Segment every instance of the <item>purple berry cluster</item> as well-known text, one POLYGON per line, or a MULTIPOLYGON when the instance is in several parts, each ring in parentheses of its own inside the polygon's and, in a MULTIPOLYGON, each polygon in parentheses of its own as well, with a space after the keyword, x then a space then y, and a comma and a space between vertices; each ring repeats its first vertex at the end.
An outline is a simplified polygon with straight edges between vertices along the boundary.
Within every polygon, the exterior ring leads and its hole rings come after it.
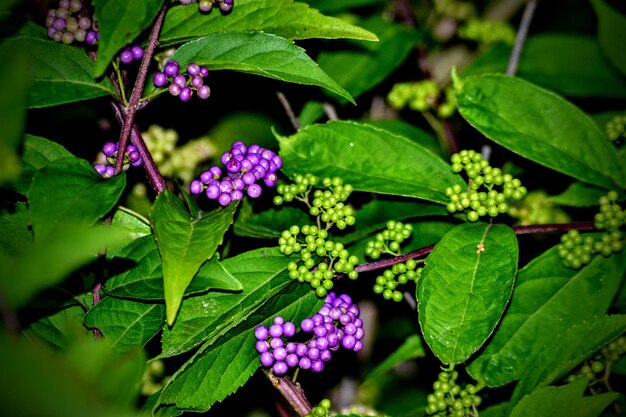
POLYGON ((296 328, 293 322, 285 322, 283 318, 278 315, 270 327, 259 326, 255 329, 256 349, 260 356, 260 362, 265 367, 271 367, 274 375, 285 375, 290 368, 310 369, 316 373, 323 371, 325 362, 331 360, 332 352, 342 348, 356 352, 360 351, 363 346, 361 340, 364 336, 363 323, 359 317, 360 311, 358 306, 352 302, 351 297, 345 294, 337 296, 334 292, 330 292, 319 312, 301 322, 301 328, 304 333, 312 333, 313 337, 305 343, 290 342, 286 340, 296 334, 296 328))
POLYGON ((180 73, 180 66, 178 62, 170 59, 165 65, 162 72, 156 72, 153 77, 153 82, 156 87, 162 88, 168 85, 168 90, 171 95, 179 97, 181 101, 186 102, 191 99, 194 90, 197 91, 197 96, 202 99, 206 99, 210 96, 211 91, 208 85, 204 85, 204 79, 209 73, 207 68, 194 63, 187 64, 186 73, 180 73))
POLYGON ((198 6, 200 11, 206 13, 210 12, 214 7, 218 7, 221 11, 225 13, 229 12, 232 8, 235 0, 199 0, 201 1, 193 0, 178 0, 183 5, 188 5, 192 3, 198 2, 198 6))
POLYGON ((119 56, 121 62, 125 64, 129 64, 134 61, 138 61, 142 59, 144 54, 144 51, 142 47, 138 45, 134 45, 134 46, 123 49, 119 56))
POLYGON ((84 42, 91 46, 98 41, 97 23, 90 18, 86 10, 83 6, 83 0, 60 0, 58 8, 49 10, 45 20, 45 24, 48 29, 48 36, 55 41, 70 44, 74 42, 84 42))
MULTIPOLYGON (((113 176, 115 171, 114 167, 117 155, 118 148, 118 144, 110 142, 108 142, 103 145, 102 152, 106 158, 106 164, 98 163, 94 165, 95 170, 103 177, 108 178, 113 176)), ((131 166, 140 166, 143 161, 137 149, 134 145, 127 145, 124 158, 123 170, 126 171, 131 166)))
POLYGON ((227 206, 233 201, 242 199, 244 190, 250 198, 258 198, 262 192, 262 187, 258 182, 262 181, 268 187, 275 187, 277 180, 277 171, 282 165, 282 159, 274 152, 254 144, 248 147, 242 141, 235 141, 229 151, 223 153, 221 160, 225 167, 226 175, 223 176, 223 169, 217 166, 213 166, 201 174, 199 178, 191 182, 189 191, 193 194, 200 194, 204 191, 209 199, 218 201, 220 205, 227 206))

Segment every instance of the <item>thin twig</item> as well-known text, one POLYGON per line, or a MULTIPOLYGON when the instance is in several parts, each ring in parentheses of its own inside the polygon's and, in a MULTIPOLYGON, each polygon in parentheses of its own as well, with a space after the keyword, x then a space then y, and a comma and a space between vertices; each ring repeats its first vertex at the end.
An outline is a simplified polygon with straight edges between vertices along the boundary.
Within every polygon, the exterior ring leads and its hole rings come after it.
POLYGON ((322 105, 324 111, 326 115, 329 120, 339 120, 336 110, 333 105, 325 101, 322 105))
POLYGON ((311 413, 312 408, 306 397, 303 389, 297 384, 293 383, 291 379, 287 377, 277 377, 271 372, 267 370, 263 370, 266 376, 272 384, 290 404, 299 416, 304 416, 311 413))
POLYGON ((506 75, 514 76, 516 73, 518 68, 520 56, 525 42, 530 24, 533 18, 534 12, 536 8, 538 0, 528 0, 520 23, 515 42, 506 71, 506 75))
MULTIPOLYGON (((564 224, 548 224, 540 225, 516 226, 512 228, 516 235, 521 235, 539 233, 562 232, 574 229, 582 231, 589 231, 594 230, 594 224, 591 222, 576 222, 564 224)), ((392 258, 382 260, 370 263, 357 265, 355 269, 358 273, 369 271, 388 268, 396 264, 404 262, 410 259, 423 257, 429 254, 433 249, 435 245, 433 244, 417 250, 392 258)))
POLYGON ((135 84, 132 91, 128 106, 126 109, 118 146, 118 150, 115 167, 115 174, 119 173, 122 169, 123 161, 127 143, 134 125, 134 119, 139 106, 142 93, 144 88, 149 66, 151 62, 157 44, 160 31, 163 23, 167 8, 165 3, 153 25, 147 47, 142 60, 135 84))
POLYGON ((276 94, 284 109, 293 127, 297 131, 302 127, 292 108, 288 100, 285 95, 281 92, 277 92, 276 94))
MULTIPOLYGON (((130 138, 131 142, 137 149, 142 159, 142 164, 149 182, 156 193, 160 193, 166 189, 167 189, 167 185, 164 180, 159 171, 158 168, 145 144, 140 131, 137 125, 134 122, 130 134, 130 138)), ((122 106, 118 103, 112 103, 113 108, 118 122, 123 123, 123 119, 122 106)))

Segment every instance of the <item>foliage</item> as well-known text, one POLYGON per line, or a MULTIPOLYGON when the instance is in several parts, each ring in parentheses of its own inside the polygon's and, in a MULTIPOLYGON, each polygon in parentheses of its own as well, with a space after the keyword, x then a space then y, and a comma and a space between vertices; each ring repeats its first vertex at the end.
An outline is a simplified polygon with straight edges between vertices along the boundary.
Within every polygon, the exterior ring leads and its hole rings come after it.
POLYGON ((161 0, 113 1, 54 0, 38 2, 9 1, 0 6, 0 87, 0 194, 0 360, 3 371, 0 406, 5 414, 24 416, 78 416, 277 415, 323 416, 626 416, 626 304, 626 252, 623 248, 626 213, 626 95, 625 8, 614 0, 540 2, 532 22, 519 2, 372 0, 161 0))

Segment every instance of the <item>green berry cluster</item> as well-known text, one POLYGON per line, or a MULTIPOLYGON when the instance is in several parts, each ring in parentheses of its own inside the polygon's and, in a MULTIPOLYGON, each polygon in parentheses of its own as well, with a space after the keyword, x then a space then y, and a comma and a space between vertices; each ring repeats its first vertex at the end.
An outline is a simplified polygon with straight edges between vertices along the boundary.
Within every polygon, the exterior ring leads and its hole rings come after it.
POLYGON ((322 399, 318 405, 313 407, 312 408, 311 413, 305 415, 304 417, 328 417, 330 412, 331 405, 331 401, 328 399, 322 399))
POLYGON ((621 138, 626 138, 626 113, 614 117, 606 124, 605 128, 607 135, 611 141, 616 141, 621 138))
POLYGON ((375 260, 380 258, 381 254, 386 253, 394 256, 398 256, 401 243, 405 240, 409 238, 412 232, 413 228, 411 224, 406 224, 396 221, 391 220, 386 223, 386 230, 376 234, 373 240, 369 240, 366 247, 365 254, 372 259, 375 260))
POLYGON ((510 174, 503 174, 500 168, 492 168, 486 160, 478 153, 472 150, 463 150, 451 156, 452 171, 457 173, 464 170, 470 181, 466 190, 457 184, 444 190, 450 200, 446 209, 451 213, 468 210, 467 217, 469 221, 476 221, 481 217, 488 215, 494 217, 501 213, 509 213, 509 200, 520 200, 526 196, 527 190, 517 178, 513 178, 510 174), (501 188, 499 192, 496 187, 501 188))
POLYGON ((466 20, 475 15, 476 11, 474 5, 470 2, 463 2, 455 0, 434 0, 434 11, 439 15, 461 21, 466 20))
POLYGON ((402 301, 403 297, 403 293, 396 288, 399 286, 407 283, 410 281, 417 283, 421 275, 422 268, 417 268, 417 261, 410 259, 403 263, 399 263, 392 266, 392 268, 385 270, 382 275, 377 276, 375 283, 373 287, 373 292, 377 294, 382 294, 384 299, 391 300, 398 302, 402 301))
POLYGON ((202 137, 189 141, 181 146, 176 146, 179 139, 178 133, 172 129, 165 129, 157 125, 151 125, 146 132, 141 133, 146 145, 150 152, 162 175, 169 177, 176 177, 182 179, 185 183, 189 183, 193 180, 199 165, 213 157, 217 154, 217 148, 208 137, 202 137))
MULTIPOLYGON (((626 353, 626 335, 622 335, 606 345, 589 360, 582 365, 573 373, 569 375, 565 380, 569 383, 581 377, 585 377, 594 385, 598 382, 607 382, 607 373, 609 373, 613 363, 621 359, 626 353)), ((609 388, 608 384, 604 384, 609 388)))
POLYGON ((336 273, 344 273, 351 279, 357 279, 358 273, 354 268, 358 263, 358 258, 347 251, 340 242, 335 242, 328 239, 328 230, 320 229, 316 226, 306 225, 301 228, 295 225, 284 231, 279 239, 279 251, 288 256, 294 253, 299 253, 301 263, 294 261, 290 262, 287 267, 291 279, 296 279, 300 282, 308 282, 320 298, 326 297, 328 291, 333 288, 333 278, 336 273), (297 240, 301 234, 304 238, 304 243, 297 240))
POLYGON ((452 116, 456 108, 456 97, 452 88, 448 88, 443 91, 443 96, 441 89, 434 80, 427 79, 422 81, 414 82, 398 83, 393 86, 387 97, 389 104, 394 108, 398 110, 407 106, 411 109, 419 112, 436 111, 437 115, 442 118, 446 118, 452 116))
POLYGON ((618 196, 615 191, 611 191, 605 196, 600 197, 599 201, 600 207, 599 211, 594 218, 594 225, 596 229, 605 230, 598 240, 591 235, 581 236, 578 230, 570 230, 565 234, 561 236, 561 241, 557 248, 560 257, 562 258, 564 266, 577 269, 591 261, 593 255, 600 254, 606 257, 621 251, 623 247, 621 227, 624 225, 624 220, 626 217, 626 212, 617 202, 618 196))
POLYGON ((528 193, 526 197, 521 201, 512 203, 509 208, 508 214, 512 217, 519 219, 518 225, 556 224, 570 223, 571 219, 567 214, 551 201, 549 196, 543 191, 534 191, 528 193))
POLYGON ((508 22, 500 21, 492 21, 473 18, 469 20, 458 29, 458 34, 460 38, 474 41, 485 46, 500 42, 510 45, 514 43, 516 34, 514 29, 508 22))
POLYGON ((456 382, 459 373, 455 371, 444 371, 439 373, 438 380, 433 383, 433 393, 427 396, 427 404, 426 411, 428 415, 435 415, 441 417, 463 417, 477 415, 476 407, 481 404, 481 397, 475 394, 481 389, 473 385, 468 383, 463 390, 456 382))
POLYGON ((327 176, 320 181, 319 178, 311 174, 307 174, 303 175, 297 174, 294 179, 294 183, 290 184, 279 184, 276 189, 279 195, 274 197, 274 204, 280 205, 286 202, 290 202, 295 199, 304 202, 309 208, 309 214, 316 217, 326 224, 327 230, 333 225, 342 230, 355 224, 354 209, 345 203, 353 191, 353 187, 349 184, 344 184, 342 179, 338 177, 331 178, 327 176), (316 189, 312 194, 313 199, 309 203, 309 197, 311 190, 315 187, 321 187, 326 189, 316 189))

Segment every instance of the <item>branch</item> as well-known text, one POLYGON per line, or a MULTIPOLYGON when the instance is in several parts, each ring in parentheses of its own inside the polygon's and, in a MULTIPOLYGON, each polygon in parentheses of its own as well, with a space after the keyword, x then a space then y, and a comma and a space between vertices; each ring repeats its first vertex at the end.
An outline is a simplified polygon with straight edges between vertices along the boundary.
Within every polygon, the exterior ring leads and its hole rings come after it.
POLYGON ((303 389, 299 385, 294 383, 289 377, 276 377, 274 374, 267 370, 263 370, 266 376, 272 384, 282 395, 286 399, 296 412, 301 417, 311 413, 312 408, 306 397, 303 389))
MULTIPOLYGON (((539 233, 564 232, 573 229, 584 231, 589 231, 594 230, 594 225, 592 221, 586 222, 576 222, 564 224, 548 224, 540 225, 516 226, 512 228, 516 235, 521 235, 539 233)), ((417 250, 392 258, 382 260, 370 263, 356 265, 355 270, 360 273, 380 269, 386 269, 396 264, 405 262, 409 259, 423 257, 429 254, 433 249, 435 245, 433 244, 417 250)))
POLYGON ((281 92, 276 92, 277 96, 283 107, 293 127, 297 132, 301 127, 300 122, 296 116, 288 100, 285 95, 281 92))
MULTIPOLYGON (((139 128, 134 122, 130 134, 130 139, 132 144, 137 147, 137 149, 142 159, 145 172, 152 187, 157 193, 160 193, 166 189, 167 189, 167 185, 161 175, 156 164, 153 159, 142 137, 139 128)), ((123 107, 118 103, 112 103, 113 108, 118 122, 123 123, 123 107)))
POLYGON ((126 109, 118 146, 118 150, 115 167, 115 175, 121 171, 127 143, 134 125, 134 118, 139 106, 142 93, 144 88, 148 70, 150 64, 157 44, 159 35, 164 19, 166 11, 166 4, 164 4, 152 28, 148 44, 142 60, 135 84, 132 91, 128 106, 126 109))
POLYGON ((534 13, 538 0, 528 0, 520 24, 513 49, 509 61, 506 71, 507 75, 513 76, 516 74, 522 49, 525 42, 530 24, 533 18, 534 13))

